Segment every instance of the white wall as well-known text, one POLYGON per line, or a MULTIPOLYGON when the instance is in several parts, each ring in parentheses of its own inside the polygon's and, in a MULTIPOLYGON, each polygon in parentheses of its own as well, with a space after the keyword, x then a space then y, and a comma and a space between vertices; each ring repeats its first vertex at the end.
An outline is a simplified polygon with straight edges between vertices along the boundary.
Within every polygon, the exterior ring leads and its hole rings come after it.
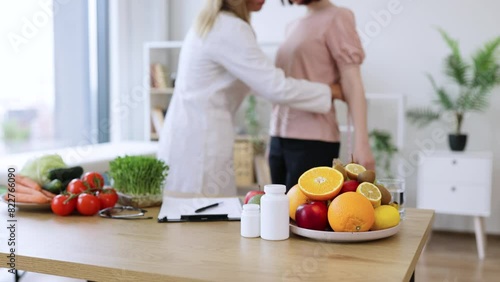
MULTIPOLYGON (((386 93, 402 93, 406 95, 408 105, 427 105, 433 98, 432 90, 424 74, 428 72, 434 75, 439 82, 443 80, 441 73, 442 59, 449 51, 433 26, 439 26, 448 31, 452 36, 460 39, 464 53, 468 55, 484 41, 500 34, 500 24, 498 18, 500 7, 500 1, 491 0, 463 1, 443 0, 439 1, 427 0, 416 1, 406 0, 338 0, 335 4, 351 8, 356 15, 358 28, 362 37, 367 55, 362 71, 367 92, 386 93)), ((491 108, 485 115, 471 114, 466 117, 464 129, 470 135, 467 150, 493 150, 495 155, 492 206, 492 215, 486 222, 487 232, 492 233, 500 233, 500 206, 494 204, 500 201, 500 189, 494 189, 500 186, 500 168, 498 164, 500 157, 500 148, 493 145, 500 144, 500 132, 493 122, 500 119, 500 112, 493 110, 500 105, 500 92, 497 88, 493 94, 491 108)), ((304 13, 304 7, 282 7, 279 0, 268 0, 263 10, 252 18, 259 41, 280 41, 283 37, 283 31, 286 23, 304 13)), ((176 39, 182 39, 200 7, 202 1, 194 0, 175 1, 175 10, 171 10, 171 15, 175 15, 170 23, 176 39)), ((410 125, 407 126, 406 145, 401 155, 410 163, 415 163, 411 158, 422 149, 417 145, 427 139, 433 130, 440 129, 446 132, 452 131, 443 124, 437 124, 425 130, 417 130, 410 125)), ((435 227, 439 229, 462 230, 473 230, 472 219, 464 217, 437 215, 435 227)), ((416 204, 416 165, 407 176, 408 205, 413 208, 416 204)), ((432 149, 447 149, 447 143, 434 143, 432 149)), ((378 111, 382 112, 384 108, 370 108, 370 114, 374 114, 378 111)), ((370 125, 375 128, 377 120, 370 120, 370 125)), ((475 198, 471 190, 471 201, 475 198)))
POLYGON ((110 55, 111 103, 110 107, 112 123, 111 134, 111 141, 130 140, 143 140, 144 112, 144 83, 142 58, 143 54, 143 43, 150 41, 161 41, 168 40, 168 25, 166 16, 169 12, 166 0, 111 0, 110 5, 110 55))

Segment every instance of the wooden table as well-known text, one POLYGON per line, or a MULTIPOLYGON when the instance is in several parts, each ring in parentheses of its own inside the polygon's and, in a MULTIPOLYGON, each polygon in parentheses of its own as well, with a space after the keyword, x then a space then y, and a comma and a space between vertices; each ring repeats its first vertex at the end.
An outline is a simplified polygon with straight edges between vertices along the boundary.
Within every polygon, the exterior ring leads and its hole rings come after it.
MULTIPOLYGON (((178 223, 156 223, 157 208, 151 208, 148 213, 156 217, 152 220, 122 220, 80 216, 60 217, 53 215, 50 211, 39 213, 20 211, 16 213, 17 242, 16 269, 98 281, 303 281, 408 281, 414 271, 419 257, 431 231, 434 212, 430 210, 407 209, 407 216, 399 233, 392 237, 376 241, 359 243, 329 243, 316 241, 292 235, 288 241, 267 241, 259 238, 249 239, 240 236, 240 222, 178 223)), ((0 238, 0 253, 3 268, 9 251, 6 241, 9 235, 5 227, 1 227, 0 238)), ((7 227, 6 205, 0 205, 0 218, 7 227)))

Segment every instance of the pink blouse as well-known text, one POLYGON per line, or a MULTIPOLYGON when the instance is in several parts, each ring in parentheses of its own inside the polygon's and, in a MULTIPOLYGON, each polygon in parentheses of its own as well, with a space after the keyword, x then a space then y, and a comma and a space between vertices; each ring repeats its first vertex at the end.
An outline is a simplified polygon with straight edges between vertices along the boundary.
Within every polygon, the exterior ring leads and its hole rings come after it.
MULTIPOLYGON (((287 35, 285 40, 279 48, 276 59, 276 65, 284 70, 287 76, 328 84, 339 83, 340 79, 339 67, 351 64, 362 64, 365 55, 356 29, 354 15, 349 9, 333 6, 322 10, 312 13, 290 24, 287 30, 287 35)), ((335 109, 333 105, 330 112, 325 114, 313 113, 295 109, 281 105, 274 105, 271 119, 270 136, 298 139, 315 140, 330 142, 337 142, 341 139, 336 117, 335 109)))

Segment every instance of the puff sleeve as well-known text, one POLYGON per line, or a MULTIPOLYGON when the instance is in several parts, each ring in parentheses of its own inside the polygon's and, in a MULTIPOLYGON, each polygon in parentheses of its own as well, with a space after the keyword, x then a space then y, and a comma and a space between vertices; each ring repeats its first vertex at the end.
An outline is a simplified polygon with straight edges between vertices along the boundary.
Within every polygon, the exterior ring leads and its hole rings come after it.
POLYGON ((360 65, 364 62, 365 54, 359 36, 356 29, 354 14, 350 10, 341 8, 333 20, 331 25, 326 33, 326 43, 332 55, 338 66, 354 64, 360 65))

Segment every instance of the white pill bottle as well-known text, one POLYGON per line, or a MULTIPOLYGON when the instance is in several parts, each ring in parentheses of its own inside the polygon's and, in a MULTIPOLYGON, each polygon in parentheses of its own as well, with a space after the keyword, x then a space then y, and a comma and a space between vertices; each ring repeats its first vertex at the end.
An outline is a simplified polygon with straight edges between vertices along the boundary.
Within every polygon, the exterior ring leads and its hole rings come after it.
POLYGON ((260 202, 261 216, 261 226, 260 231, 262 239, 271 240, 285 240, 289 238, 289 200, 285 193, 286 193, 286 185, 277 185, 271 184, 269 185, 265 185, 264 190, 265 194, 261 198, 260 202))

